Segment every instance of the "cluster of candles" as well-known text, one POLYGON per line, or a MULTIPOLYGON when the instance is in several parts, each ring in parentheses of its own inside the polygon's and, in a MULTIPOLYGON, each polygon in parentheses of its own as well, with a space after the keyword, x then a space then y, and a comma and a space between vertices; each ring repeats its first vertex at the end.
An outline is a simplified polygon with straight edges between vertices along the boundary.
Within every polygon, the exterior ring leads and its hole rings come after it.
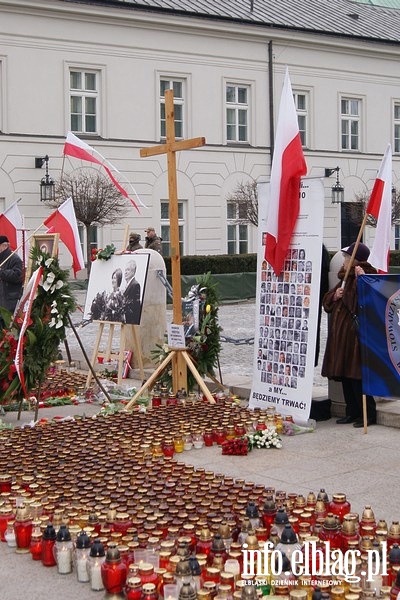
MULTIPOLYGON (((242 578, 244 542, 248 549, 260 549, 269 540, 289 554, 289 546, 313 539, 319 543, 329 541, 333 549, 360 548, 363 553, 384 541, 391 550, 389 576, 379 584, 385 598, 395 586, 400 564, 400 525, 396 520, 389 526, 383 521, 377 521, 370 506, 360 516, 351 512, 351 507, 344 494, 335 493, 330 500, 322 490, 317 494, 310 492, 307 497, 219 474, 178 461, 164 450, 171 440, 176 453, 175 441, 198 432, 204 443, 223 443, 217 433, 240 435, 243 429, 271 422, 271 412, 245 410, 227 397, 219 399, 216 405, 206 405, 198 398, 192 402, 162 405, 146 412, 127 412, 2 431, 0 439, 0 536, 2 541, 14 546, 17 553, 29 553, 46 566, 56 566, 60 574, 75 572, 79 582, 131 600, 184 599, 238 598, 255 592, 256 586, 246 586, 250 577, 242 578)), ((302 590, 304 600, 313 592, 298 581, 292 590, 280 585, 273 586, 275 595, 291 595, 302 590)), ((339 581, 340 585, 324 590, 333 596, 340 589, 345 600, 345 581, 339 581)), ((369 591, 351 589, 355 600, 369 591)))
MULTIPOLYGON (((45 381, 41 384, 40 393, 40 399, 44 400, 51 397, 70 396, 78 394, 83 394, 85 390, 87 375, 84 374, 77 371, 73 362, 67 369, 65 366, 65 361, 61 360, 54 363, 49 369, 45 381)), ((32 393, 33 396, 37 397, 40 391, 35 389, 32 393)))

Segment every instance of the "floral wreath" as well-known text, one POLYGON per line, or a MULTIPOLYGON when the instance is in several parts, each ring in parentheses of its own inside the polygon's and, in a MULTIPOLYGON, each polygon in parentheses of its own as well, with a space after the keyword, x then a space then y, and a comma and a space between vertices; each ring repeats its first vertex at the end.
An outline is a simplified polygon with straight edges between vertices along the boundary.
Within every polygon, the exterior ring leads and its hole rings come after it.
POLYGON ((93 262, 96 260, 104 260, 106 261, 110 259, 115 252, 116 248, 113 243, 109 245, 106 245, 104 249, 100 248, 92 248, 91 255, 91 261, 93 262))
MULTIPOLYGON (((66 328, 68 324, 68 316, 75 308, 75 300, 71 292, 68 281, 69 271, 60 269, 58 259, 33 247, 31 253, 32 269, 43 267, 43 274, 32 307, 28 326, 25 332, 22 365, 27 391, 32 391, 44 381, 50 364, 56 359, 60 343, 66 338, 66 328)), ((6 326, 0 332, 0 404, 11 399, 22 399, 23 391, 15 366, 16 350, 24 317, 21 306, 14 318, 8 310, 0 309, 6 326)))
MULTIPOLYGON (((192 336, 186 340, 187 344, 187 350, 193 361, 197 371, 201 377, 209 375, 214 376, 221 348, 220 336, 221 328, 218 322, 218 314, 219 300, 216 288, 217 284, 212 282, 211 273, 209 272, 201 276, 196 277, 196 293, 199 300, 199 327, 197 332, 192 336)), ((162 363, 170 351, 167 342, 162 345, 156 344, 156 348, 151 354, 155 363, 162 363)), ((163 373, 160 379, 169 389, 172 387, 172 366, 170 362, 168 367, 163 373)), ((192 391, 197 383, 191 371, 188 368, 187 378, 188 391, 192 391)))

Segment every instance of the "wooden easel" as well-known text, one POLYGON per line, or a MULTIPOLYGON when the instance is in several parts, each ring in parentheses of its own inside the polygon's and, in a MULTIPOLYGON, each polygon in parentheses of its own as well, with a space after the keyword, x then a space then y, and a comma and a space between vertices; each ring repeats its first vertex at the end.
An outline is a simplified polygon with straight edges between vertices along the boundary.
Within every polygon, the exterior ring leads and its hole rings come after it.
MULTIPOLYGON (((117 322, 103 321, 98 321, 98 331, 93 351, 91 364, 93 369, 99 357, 102 358, 107 362, 112 358, 118 360, 118 370, 117 383, 121 386, 124 358, 125 346, 127 327, 132 328, 135 350, 142 382, 144 378, 144 372, 141 349, 139 329, 137 325, 128 325, 117 322), (120 334, 119 352, 112 352, 112 343, 116 326, 121 327, 120 334), (105 352, 99 351, 101 341, 106 324, 109 326, 107 343, 105 352)), ((86 383, 86 388, 89 388, 92 378, 92 372, 89 370, 86 383)))
MULTIPOLYGON (((145 157, 167 154, 169 205, 170 231, 170 247, 173 295, 173 323, 182 326, 181 283, 179 239, 178 204, 176 164, 176 151, 187 150, 205 145, 205 138, 201 137, 184 140, 176 141, 175 132, 173 90, 165 90, 166 139, 166 143, 155 147, 141 149, 140 156, 145 157)), ((199 374, 186 349, 176 348, 169 348, 169 354, 152 375, 126 406, 127 410, 132 406, 143 392, 153 384, 168 364, 172 361, 172 371, 173 391, 177 393, 178 389, 187 388, 187 368, 189 368, 206 397, 211 403, 216 402, 199 374)))

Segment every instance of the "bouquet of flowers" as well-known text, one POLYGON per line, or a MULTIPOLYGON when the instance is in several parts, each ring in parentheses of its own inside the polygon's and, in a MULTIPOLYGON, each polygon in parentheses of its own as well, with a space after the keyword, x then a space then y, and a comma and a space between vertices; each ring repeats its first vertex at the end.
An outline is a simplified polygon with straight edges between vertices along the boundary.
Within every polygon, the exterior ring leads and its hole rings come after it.
POLYGON ((257 430, 256 432, 228 440, 222 443, 222 455, 247 455, 249 451, 253 450, 255 448, 282 448, 282 444, 281 439, 274 427, 268 428, 261 430, 257 430))
POLYGON ((258 430, 253 433, 247 435, 249 442, 250 449, 257 448, 281 448, 282 446, 281 438, 274 427, 268 427, 262 430, 258 430))
POLYGON ((249 450, 249 442, 247 436, 243 436, 235 438, 227 440, 222 443, 222 454, 225 455, 243 456, 248 454, 249 450))
POLYGON ((307 425, 302 426, 290 421, 283 421, 283 434, 290 436, 306 433, 312 432, 315 430, 316 422, 310 419, 307 425))

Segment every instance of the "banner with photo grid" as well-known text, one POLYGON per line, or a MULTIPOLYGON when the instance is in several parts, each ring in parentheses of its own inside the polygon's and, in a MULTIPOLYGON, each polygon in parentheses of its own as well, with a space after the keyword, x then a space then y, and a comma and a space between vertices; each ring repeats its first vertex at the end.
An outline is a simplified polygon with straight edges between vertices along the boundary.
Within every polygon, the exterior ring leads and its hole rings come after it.
POLYGON ((291 415, 297 423, 303 423, 308 420, 311 407, 314 372, 314 363, 319 305, 324 207, 324 188, 321 180, 303 178, 301 183, 300 198, 300 212, 290 246, 288 250, 282 273, 278 277, 265 259, 266 220, 269 192, 269 183, 258 184, 259 214, 256 308, 253 379, 249 403, 250 408, 259 407, 265 409, 272 406, 283 416, 291 415))

